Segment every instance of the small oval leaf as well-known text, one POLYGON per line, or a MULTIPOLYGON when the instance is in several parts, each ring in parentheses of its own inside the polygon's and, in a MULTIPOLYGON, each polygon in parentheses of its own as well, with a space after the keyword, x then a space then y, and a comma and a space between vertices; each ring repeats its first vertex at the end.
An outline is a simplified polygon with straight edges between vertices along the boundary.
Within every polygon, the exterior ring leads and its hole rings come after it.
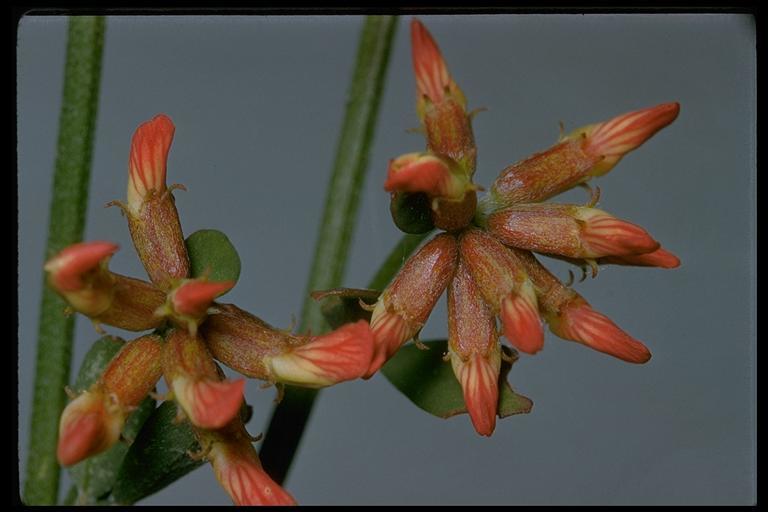
POLYGON ((192 277, 198 277, 207 276, 210 281, 237 281, 240 275, 241 265, 238 253, 226 235, 218 230, 205 229, 194 232, 186 240, 186 245, 190 261, 190 269, 192 277))
MULTIPOLYGON (((404 346, 380 370, 388 380, 417 406, 435 416, 446 418, 467 412, 461 387, 454 374, 450 363, 443 361, 443 356, 447 350, 447 340, 422 341, 429 349, 420 349, 414 344, 404 346)), ((511 415, 530 412, 533 404, 531 400, 514 392, 506 379, 512 364, 503 360, 500 375, 500 394, 498 416, 503 418, 511 415)), ((508 355, 514 356, 511 350, 506 347, 502 347, 508 355)))
POLYGON ((188 421, 176 422, 177 408, 175 402, 169 401, 161 404, 148 419, 128 451, 120 468, 112 494, 113 500, 119 504, 131 504, 160 490, 203 464, 204 459, 194 459, 188 454, 200 451, 199 445, 188 421))

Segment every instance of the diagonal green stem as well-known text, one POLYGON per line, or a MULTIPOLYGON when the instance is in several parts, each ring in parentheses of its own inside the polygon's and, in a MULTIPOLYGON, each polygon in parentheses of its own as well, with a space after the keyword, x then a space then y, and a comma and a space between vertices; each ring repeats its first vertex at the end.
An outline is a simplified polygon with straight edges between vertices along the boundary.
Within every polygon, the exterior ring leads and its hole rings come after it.
MULTIPOLYGON (((342 128, 337 148, 336 158, 326 200, 301 316, 300 330, 318 334, 329 330, 319 307, 309 296, 310 291, 336 287, 341 285, 357 214, 360 190, 363 184, 390 52, 397 21, 394 16, 367 16, 362 30, 342 128)), ((280 484, 285 479, 300 441, 318 392, 314 390, 288 386, 281 402, 274 410, 260 453, 263 465, 271 476, 280 484)))
MULTIPOLYGON (((65 247, 82 239, 87 203, 94 130, 97 110, 105 23, 103 17, 78 16, 70 18, 64 79, 63 98, 59 121, 59 132, 46 252, 46 260, 65 247)), ((65 387, 69 379, 74 321, 74 317, 64 316, 65 302, 44 285, 40 314, 31 430, 24 495, 26 504, 55 504, 58 494, 60 469, 56 457, 59 417, 66 403, 65 387)))

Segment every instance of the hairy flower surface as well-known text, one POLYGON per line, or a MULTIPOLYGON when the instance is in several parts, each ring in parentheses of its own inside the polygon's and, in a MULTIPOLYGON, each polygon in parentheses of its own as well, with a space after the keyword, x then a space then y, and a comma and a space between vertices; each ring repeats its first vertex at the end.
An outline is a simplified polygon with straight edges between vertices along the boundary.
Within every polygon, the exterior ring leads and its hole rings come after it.
POLYGON ((609 120, 581 127, 562 137, 554 146, 504 169, 481 200, 477 201, 478 186, 472 183, 476 161, 476 150, 466 98, 452 77, 436 43, 420 21, 411 22, 412 53, 417 92, 417 111, 427 142, 426 152, 409 153, 390 161, 384 189, 392 194, 391 212, 396 225, 408 233, 426 233, 434 227, 444 230, 408 259, 376 302, 370 323, 375 339, 374 356, 366 378, 376 372, 402 345, 419 333, 440 296, 448 289, 449 360, 464 393, 467 409, 477 433, 488 436, 494 431, 499 391, 500 334, 519 351, 534 355, 544 347, 543 320, 556 335, 632 363, 643 363, 651 359, 650 351, 604 315, 594 310, 586 300, 543 267, 533 253, 552 255, 596 272, 599 264, 611 264, 676 268, 680 261, 639 226, 596 208, 597 193, 587 205, 545 203, 541 202, 610 171, 629 152, 637 148, 678 116, 679 104, 668 103, 623 114, 609 120))
POLYGON ((131 411, 152 391, 163 376, 170 391, 165 398, 177 401, 179 421, 188 421, 219 481, 237 505, 295 505, 295 500, 266 474, 240 417, 245 379, 226 379, 215 359, 239 372, 280 386, 287 384, 318 388, 362 377, 369 367, 375 341, 367 321, 343 326, 330 333, 314 336, 295 335, 276 328, 234 305, 213 302, 236 285, 234 281, 209 281, 207 277, 190 277, 191 266, 172 192, 181 185, 166 186, 167 159, 176 128, 168 116, 161 114, 139 126, 131 141, 127 203, 116 202, 126 215, 134 245, 151 282, 118 275, 108 269, 109 258, 119 249, 114 243, 100 241, 78 243, 64 249, 45 264, 49 285, 66 300, 72 309, 90 318, 96 326, 107 325, 134 331, 156 330, 127 343, 112 360, 94 385, 78 394, 61 415, 57 456, 61 465, 70 466, 104 451, 120 441, 121 432, 131 411))

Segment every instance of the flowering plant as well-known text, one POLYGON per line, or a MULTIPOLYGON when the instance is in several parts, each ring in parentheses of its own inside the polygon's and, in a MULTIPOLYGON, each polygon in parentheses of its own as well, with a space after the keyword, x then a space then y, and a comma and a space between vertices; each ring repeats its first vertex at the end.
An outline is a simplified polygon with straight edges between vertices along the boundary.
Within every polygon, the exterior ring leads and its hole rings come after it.
POLYGON ((289 405, 292 387, 317 388, 360 377, 369 378, 380 369, 397 386, 404 379, 445 381, 445 374, 406 376, 404 358, 420 359, 419 348, 430 347, 451 362, 442 364, 459 390, 458 402, 428 404, 410 391, 403 391, 420 406, 441 417, 467 411, 477 432, 488 437, 494 430, 496 417, 530 411, 531 401, 514 393, 505 378, 519 351, 533 355, 543 347, 543 319, 557 335, 636 364, 649 360, 650 352, 543 267, 532 253, 550 254, 596 272, 599 264, 675 267, 680 262, 641 228, 595 208, 600 190, 594 191, 588 205, 559 205, 542 202, 609 171, 628 152, 639 146, 678 115, 675 102, 633 112, 565 134, 555 146, 503 170, 484 198, 477 199, 483 188, 473 182, 476 156, 471 112, 429 32, 416 20, 411 25, 418 112, 427 141, 426 152, 408 153, 390 162, 384 187, 391 195, 391 211, 397 227, 421 240, 436 228, 444 231, 428 241, 397 272, 379 273, 378 285, 367 291, 337 289, 313 294, 315 298, 337 299, 337 309, 324 308, 325 319, 336 329, 326 333, 295 334, 274 328, 239 307, 215 301, 235 285, 241 263, 223 233, 202 231, 184 238, 172 193, 179 185, 165 186, 165 164, 175 129, 168 116, 160 115, 138 127, 131 145, 127 202, 113 202, 125 212, 133 242, 150 280, 144 281, 110 272, 107 263, 118 247, 110 242, 75 243, 59 250, 46 264, 50 286, 76 311, 90 318, 98 328, 109 325, 136 332, 153 331, 128 342, 109 337, 98 340, 82 367, 70 401, 60 418, 57 457, 61 465, 72 466, 82 502, 132 502, 161 487, 208 459, 218 480, 237 504, 291 504, 294 498, 279 485, 283 479, 262 466, 245 426, 249 415, 243 399, 244 379, 226 379, 216 360, 244 375, 286 388, 289 405), (447 342, 421 342, 417 336, 437 301, 447 289, 449 317, 447 342), (182 446, 183 456, 146 469, 144 460, 157 461, 182 446), (115 470, 96 485, 94 468, 115 470), (170 392, 160 396, 153 388, 163 376, 170 392), (502 334, 516 350, 501 346, 502 334), (410 338, 417 341, 412 347, 402 347, 410 338), (155 408, 156 398, 168 402, 155 408))

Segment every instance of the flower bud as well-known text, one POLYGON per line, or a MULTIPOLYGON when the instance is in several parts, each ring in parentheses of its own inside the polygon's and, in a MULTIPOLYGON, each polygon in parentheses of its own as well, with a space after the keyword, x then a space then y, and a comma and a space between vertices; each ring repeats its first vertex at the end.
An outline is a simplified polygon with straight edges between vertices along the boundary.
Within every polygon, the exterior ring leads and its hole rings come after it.
POLYGON ((400 346, 414 336, 423 326, 437 301, 448 285, 454 274, 457 263, 457 244, 454 235, 442 234, 434 238, 408 259, 393 280, 381 295, 372 314, 370 325, 374 336, 374 351, 372 361, 364 378, 369 378, 395 353, 400 346))
POLYGON ((209 307, 213 304, 214 299, 228 291, 235 285, 235 281, 211 282, 204 278, 185 279, 168 294, 165 304, 156 311, 156 315, 169 317, 175 324, 187 329, 191 335, 195 335, 198 327, 207 317, 209 307))
POLYGON ((245 376, 270 381, 271 371, 266 362, 267 356, 276 356, 300 343, 296 337, 285 331, 277 329, 250 313, 232 304, 216 304, 212 306, 215 310, 200 327, 200 333, 212 355, 219 361, 245 376))
POLYGON ((494 314, 500 315, 505 336, 512 344, 523 352, 534 354, 543 348, 543 331, 538 311, 536 292, 524 268, 511 251, 493 237, 479 229, 472 229, 463 233, 460 242, 461 258, 466 262, 470 272, 482 295, 494 314))
POLYGON ((107 267, 110 258, 118 249, 118 245, 108 242, 95 241, 74 244, 65 248, 45 264, 44 268, 48 273, 50 285, 76 310, 88 316, 95 316, 104 311, 110 306, 112 299, 112 284, 107 267))
POLYGON ((161 356, 163 352, 163 342, 160 336, 153 334, 149 334, 126 343, 108 365, 100 379, 103 388, 114 397, 123 408, 128 409, 138 406, 141 402, 156 385, 162 375, 162 369, 161 356))
POLYGON ((660 246, 647 232, 637 225, 621 220, 599 209, 572 205, 543 204, 517 205, 498 211, 487 218, 487 230, 504 243, 517 248, 575 258, 593 259, 605 256, 621 256, 647 253, 655 250, 660 246))
POLYGON ((476 162, 476 149, 471 124, 471 119, 466 110, 467 103, 463 93, 449 74, 444 60, 434 40, 424 26, 417 19, 411 22, 412 56, 418 91, 417 111, 427 133, 428 151, 445 155, 455 160, 467 176, 474 174, 476 162))
POLYGON ((175 128, 168 116, 161 114, 138 127, 132 140, 129 164, 128 203, 125 209, 132 239, 142 262, 152 282, 164 290, 170 288, 175 280, 187 277, 189 273, 189 262, 178 215, 172 194, 165 184, 167 156, 173 139, 175 128))
POLYGON ((373 335, 365 320, 345 325, 329 333, 318 336, 295 335, 275 328, 251 314, 231 304, 215 304, 216 313, 211 315, 201 327, 201 332, 213 356, 226 365, 244 375, 267 381, 311 387, 322 387, 361 377, 367 369, 373 353, 373 335))
POLYGON ((163 358, 163 372, 169 388, 173 393, 176 400, 186 414, 193 425, 207 429, 217 429, 226 424, 238 413, 243 400, 244 378, 233 381, 222 381, 217 368, 202 339, 183 330, 175 329, 167 338, 163 358))
POLYGON ((500 348, 494 315, 484 301, 464 261, 460 258, 456 274, 448 288, 448 345, 453 370, 462 387, 464 398, 473 426, 480 435, 490 436, 495 428, 499 394, 500 348))
POLYGON ((586 135, 584 150, 588 153, 597 155, 601 157, 600 162, 594 166, 590 173, 592 177, 604 175, 611 170, 625 154, 637 148, 657 132, 671 123, 676 119, 679 113, 679 103, 666 103, 652 107, 627 113, 605 122, 584 127, 576 130, 572 136, 586 135))
POLYGON ((354 323, 347 324, 325 335, 313 337, 305 344, 292 347, 279 355, 267 358, 266 363, 270 370, 272 380, 288 384, 312 387, 324 387, 345 381, 359 378, 365 374, 369 366, 373 353, 373 335, 368 323, 364 319, 354 323))
POLYGON ((422 192, 433 198, 438 197, 458 201, 462 200, 468 191, 474 190, 467 177, 456 168, 456 164, 451 159, 428 153, 408 153, 390 161, 387 178, 384 187, 387 192, 422 192))
POLYGON ((57 456, 59 463, 64 466, 73 465, 91 456, 106 450, 118 441, 125 419, 124 415, 121 409, 112 403, 101 387, 97 385, 90 390, 83 393, 67 405, 63 412, 60 420, 57 456))
POLYGON ((559 143, 546 150, 505 168, 494 182, 486 202, 486 210, 493 210, 517 203, 526 203, 542 201, 567 190, 592 178, 607 173, 628 152, 638 147, 659 130, 674 121, 679 111, 678 103, 667 103, 651 108, 628 113, 605 122, 582 127, 561 138, 559 143))
POLYGON ((231 498, 234 504, 240 506, 256 506, 260 505, 275 506, 292 506, 297 504, 292 496, 270 478, 261 465, 253 448, 244 452, 242 448, 216 444, 209 455, 212 462, 216 478, 231 498))
POLYGON ((617 326, 606 316, 593 310, 583 299, 579 298, 562 306, 557 314, 547 316, 551 331, 562 338, 579 342, 592 348, 631 363, 643 364, 651 358, 651 354, 645 345, 631 337, 617 326))
POLYGON ((132 331, 140 331, 154 328, 164 323, 162 319, 154 316, 154 310, 164 302, 164 294, 149 283, 113 273, 108 270, 108 263, 111 256, 117 249, 117 245, 106 242, 84 242, 67 247, 46 263, 45 269, 49 274, 49 283, 75 310, 91 318, 94 322, 106 324, 132 331))
POLYGON ((296 505, 295 500, 264 471, 250 438, 239 416, 236 416, 219 430, 205 430, 198 428, 193 429, 213 468, 217 480, 231 498, 235 505, 242 506, 269 505, 296 505))
POLYGON ((584 298, 574 291, 566 287, 542 265, 536 259, 529 251, 515 251, 520 261, 536 286, 539 302, 551 331, 561 338, 581 343, 594 349, 632 363, 646 363, 652 356, 646 347, 623 331, 604 315, 593 310, 584 298))
POLYGON ((118 441, 127 417, 155 386, 161 375, 160 355, 162 348, 161 338, 156 335, 146 335, 124 345, 118 353, 110 362, 97 382, 71 402, 63 411, 60 422, 57 456, 62 465, 69 466, 108 449, 118 441))
POLYGON ((467 226, 474 216, 476 207, 476 186, 471 183, 468 177, 450 158, 428 153, 409 153, 391 161, 389 166, 385 189, 390 192, 425 193, 430 200, 432 223, 436 227, 449 231, 461 229, 467 226))
POLYGON ((598 264, 612 264, 638 266, 643 266, 658 267, 668 269, 677 268, 680 264, 679 258, 662 247, 652 252, 636 255, 614 256, 601 258, 597 260, 598 264))

